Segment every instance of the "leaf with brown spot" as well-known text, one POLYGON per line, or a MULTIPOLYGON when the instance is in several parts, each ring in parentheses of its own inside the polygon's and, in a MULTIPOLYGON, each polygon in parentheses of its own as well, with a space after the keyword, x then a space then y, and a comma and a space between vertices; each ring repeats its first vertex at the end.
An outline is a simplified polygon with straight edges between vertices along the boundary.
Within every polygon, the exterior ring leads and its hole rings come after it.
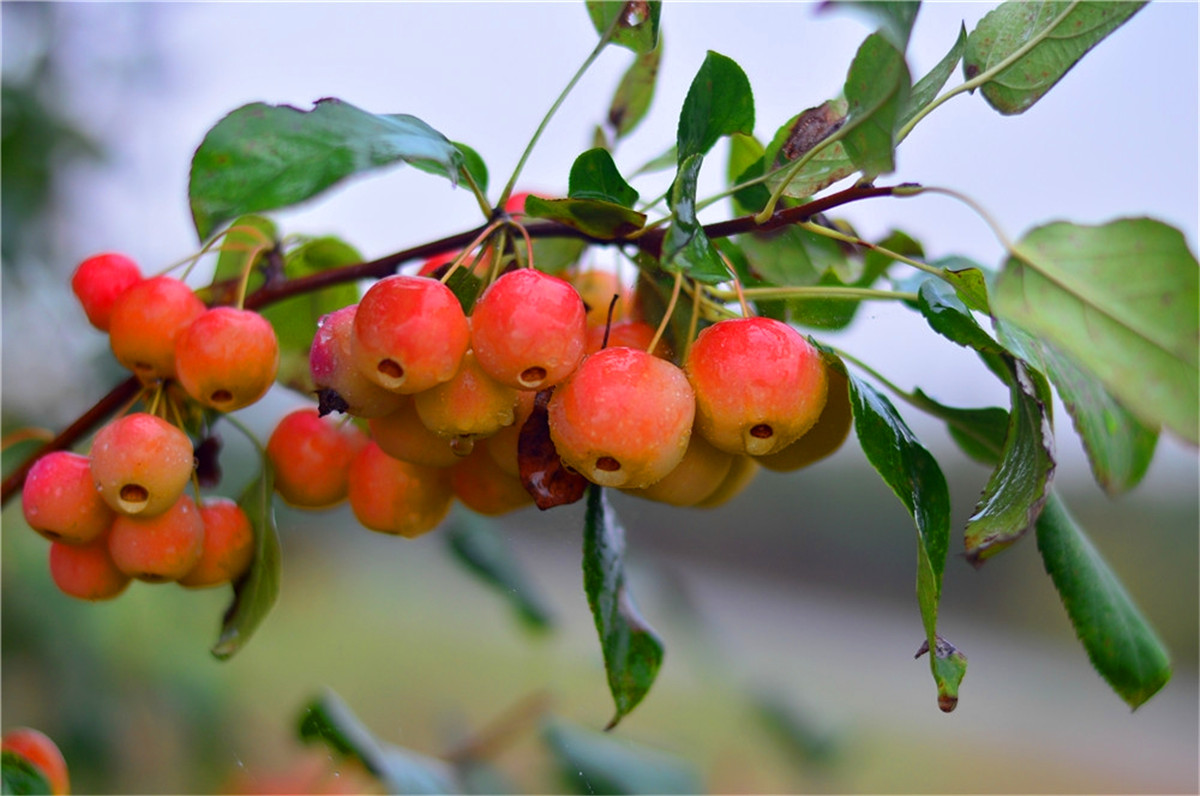
POLYGON ((554 388, 538 391, 531 415, 522 427, 518 442, 518 462, 521 481, 539 508, 543 510, 576 502, 582 498, 589 482, 580 474, 566 468, 559 457, 550 436, 548 418, 548 404, 554 388))
POLYGON ((830 100, 819 106, 803 110, 791 123, 787 137, 780 148, 780 155, 788 161, 792 161, 802 156, 840 128, 846 119, 845 103, 830 100))

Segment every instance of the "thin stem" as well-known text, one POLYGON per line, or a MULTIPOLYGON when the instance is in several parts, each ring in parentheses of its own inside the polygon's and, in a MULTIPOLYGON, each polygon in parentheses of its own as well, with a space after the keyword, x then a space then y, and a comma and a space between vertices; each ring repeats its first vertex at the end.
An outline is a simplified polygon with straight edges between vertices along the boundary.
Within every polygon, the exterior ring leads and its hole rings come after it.
POLYGON ((1022 256, 1017 246, 1004 231, 997 220, 980 204, 969 196, 952 189, 937 187, 922 187, 915 193, 929 193, 946 195, 959 201, 971 208, 989 226, 1000 243, 1012 255, 1018 257, 1022 256))
POLYGON ((440 279, 443 284, 446 284, 452 275, 465 261, 472 251, 483 243, 495 230, 501 226, 501 222, 493 222, 485 226, 481 232, 466 246, 462 250, 459 254, 452 262, 440 279))
POLYGON ((699 284, 693 284, 691 311, 687 336, 681 355, 681 361, 686 362, 690 348, 697 334, 698 326, 702 291, 699 284))
POLYGON ((646 349, 648 353, 652 353, 658 345, 664 334, 675 308, 677 304, 683 281, 683 271, 676 271, 672 293, 662 319, 658 327, 654 336, 646 349))
POLYGON ((773 190, 765 207, 754 217, 759 224, 766 222, 774 213, 776 206, 794 177, 820 152, 828 146, 840 140, 848 131, 847 127, 842 127, 821 141, 806 152, 788 167, 777 188, 773 190))
POLYGON ((233 306, 238 309, 242 309, 246 299, 250 278, 253 272, 257 258, 267 250, 267 247, 258 246, 252 249, 245 265, 239 279, 238 288, 233 306))
MULTIPOLYGON (((888 300, 911 301, 917 300, 917 295, 913 293, 846 286, 792 286, 790 287, 769 287, 745 288, 740 294, 752 298, 782 299, 791 298, 838 298, 868 300, 888 300)), ((734 299, 739 297, 738 291, 714 291, 713 295, 718 298, 734 299)))
POLYGON ((877 381, 900 399, 917 408, 924 409, 913 393, 904 390, 884 376, 872 367, 856 357, 840 349, 833 349, 837 356, 853 364, 877 381))
POLYGON ((943 276, 943 271, 939 268, 898 253, 855 236, 849 235, 822 225, 806 222, 800 225, 808 231, 837 241, 865 247, 873 250, 885 256, 936 276, 943 276))

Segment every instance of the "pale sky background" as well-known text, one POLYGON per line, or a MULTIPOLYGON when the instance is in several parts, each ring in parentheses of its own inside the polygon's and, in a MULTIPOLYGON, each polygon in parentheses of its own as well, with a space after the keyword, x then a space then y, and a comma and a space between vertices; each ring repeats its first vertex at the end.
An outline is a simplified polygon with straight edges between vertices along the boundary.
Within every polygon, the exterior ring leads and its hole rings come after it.
MULTIPOLYGON (((72 114, 113 149, 107 165, 86 169, 67 189, 69 203, 61 217, 63 269, 96 250, 123 249, 152 271, 187 254, 196 246, 186 203, 189 158, 208 128, 228 111, 253 100, 308 108, 318 97, 335 96, 373 112, 410 113, 480 152, 489 165, 494 198, 541 116, 598 39, 581 3, 441 3, 298 3, 60 4, 72 57, 64 76, 64 99, 72 114), (150 70, 130 82, 138 65, 150 70)), ((959 96, 928 117, 899 149, 899 171, 880 182, 913 181, 959 189, 984 204, 1012 237, 1056 218, 1095 224, 1125 215, 1151 215, 1181 228, 1195 251, 1197 230, 1197 4, 1161 2, 1151 4, 1084 58, 1041 102, 1021 117, 1000 117, 978 97, 959 96)), ((815 3, 666 3, 663 10, 664 59, 651 114, 615 155, 626 175, 673 143, 681 101, 708 48, 732 58, 745 70, 754 89, 758 138, 766 140, 792 115, 838 94, 854 51, 870 27, 848 12, 820 13, 815 3)), ((482 220, 469 193, 405 166, 357 180, 296 210, 276 214, 285 233, 340 234, 371 258, 474 226, 482 220)), ((895 305, 866 305, 855 328, 835 342, 875 365, 904 387, 918 384, 947 404, 1007 403, 1006 393, 970 354, 931 333, 919 316, 895 305)), ((922 239, 931 258, 960 253, 997 266, 1003 251, 981 219, 948 198, 867 201, 838 211, 870 239, 900 227, 922 239)), ((522 187, 564 193, 570 163, 585 148, 632 53, 610 46, 559 111, 523 174, 522 187)), ((963 20, 970 29, 993 4, 927 2, 919 13, 908 55, 915 79, 932 67, 952 44, 963 20)), ((1196 481, 1196 451, 1168 441, 1162 445, 1150 481, 1196 481)), ((50 335, 15 350, 5 342, 5 372, 27 361, 46 362, 50 335)), ((723 143, 707 157, 700 193, 715 189, 726 164, 723 143)), ((1058 432, 1061 456, 1078 457, 1078 447, 1064 414, 1058 432)), ((9 25, 4 40, 6 63, 18 63, 23 42, 9 25)), ((657 195, 672 175, 665 173, 635 184, 644 197, 657 195)), ((5 301, 6 342, 23 309, 5 301)), ((729 206, 720 203, 701 216, 707 222, 727 217, 729 206)), ((87 335, 65 313, 59 334, 87 335)), ((1085 464, 1059 468, 1059 477, 1086 476, 1085 464)), ((922 436, 939 425, 907 413, 922 436)))

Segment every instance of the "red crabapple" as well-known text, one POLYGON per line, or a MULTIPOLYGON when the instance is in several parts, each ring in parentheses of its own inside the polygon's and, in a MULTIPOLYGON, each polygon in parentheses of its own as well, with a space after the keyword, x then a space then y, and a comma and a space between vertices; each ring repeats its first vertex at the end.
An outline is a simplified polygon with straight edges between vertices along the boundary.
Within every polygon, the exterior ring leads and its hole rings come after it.
POLYGON ((28 473, 22 490, 22 505, 24 516, 29 526, 48 539, 69 544, 84 544, 102 535, 110 527, 115 515, 97 491, 90 469, 88 457, 68 451, 54 451, 38 459, 28 473))
POLYGON ((184 493, 166 512, 150 518, 122 516, 117 517, 108 535, 108 547, 113 561, 119 570, 133 578, 154 583, 175 581, 186 575, 200 559, 204 546, 204 525, 200 511, 193 499, 184 493))
MULTIPOLYGON (((25 727, 17 727, 6 732, 0 739, 0 748, 5 752, 11 752, 23 758, 42 773, 54 796, 62 796, 70 792, 68 768, 65 760, 60 750, 53 740, 39 730, 25 727)), ((9 783, 5 780, 6 790, 9 783)))
POLYGON ((586 311, 578 292, 567 282, 531 268, 524 268, 504 274, 487 288, 476 303, 472 315, 471 334, 472 346, 480 365, 492 378, 515 389, 528 390, 544 389, 563 380, 576 368, 583 356, 586 342, 586 311))
POLYGON ((850 432, 853 421, 847 376, 837 368, 827 367, 828 385, 828 396, 825 406, 815 424, 797 440, 775 453, 755 458, 761 465, 773 471, 788 472, 800 469, 833 454, 841 447, 850 432))
POLYGON ((686 452, 679 464, 660 480, 646 487, 639 489, 625 490, 628 494, 679 507, 695 506, 709 497, 722 485, 730 470, 734 456, 714 447, 698 433, 693 432, 689 440, 686 452))
POLYGON ((353 304, 320 317, 310 351, 310 373, 316 388, 334 390, 345 403, 347 414, 363 418, 381 417, 396 411, 404 400, 400 395, 384 388, 364 375, 355 364, 351 354, 353 326, 358 304, 353 304))
POLYGON ((471 510, 486 516, 497 516, 505 514, 533 503, 533 498, 525 488, 519 477, 510 474, 501 469, 488 450, 490 440, 479 440, 472 453, 449 470, 450 483, 456 497, 471 510))
POLYGON ((253 311, 223 306, 209 309, 194 320, 178 337, 175 346, 175 366, 178 380, 190 396, 200 403, 223 412, 231 412, 257 402, 273 384, 279 367, 279 345, 274 328, 263 316, 253 311))
POLYGON ((714 508, 724 504, 742 492, 758 473, 760 466, 756 457, 745 455, 734 455, 727 475, 714 491, 696 505, 697 508, 714 508))
POLYGON ((533 411, 537 391, 518 391, 518 400, 514 416, 514 422, 498 431, 488 439, 486 449, 502 471, 516 478, 520 478, 518 446, 521 430, 533 411))
POLYGON ((113 561, 109 550, 108 534, 105 533, 85 544, 72 545, 55 542, 51 544, 49 554, 49 570, 55 585, 66 595, 83 600, 96 601, 112 599, 124 592, 131 580, 129 576, 119 570, 113 561))
POLYGON ((384 417, 370 419, 368 423, 371 437, 387 455, 415 464, 430 467, 449 467, 457 463, 468 451, 454 439, 441 436, 430 430, 420 419, 413 396, 400 396, 404 401, 398 410, 384 417))
POLYGON ((325 508, 341 503, 349 493, 348 475, 351 462, 367 442, 366 435, 351 423, 320 416, 315 408, 305 407, 290 412, 278 422, 267 442, 266 453, 273 467, 275 491, 290 505, 311 509, 325 508))
POLYGON ((175 343, 180 333, 206 310, 205 305, 183 281, 167 276, 157 276, 138 282, 124 291, 113 304, 109 324, 110 347, 118 361, 137 375, 146 384, 175 376, 175 343))
POLYGON ((248 570, 253 560, 255 549, 254 533, 249 518, 236 502, 226 497, 211 496, 201 500, 199 507, 204 529, 203 549, 199 561, 178 581, 181 585, 191 588, 214 586, 236 581, 248 570))
POLYGON ((148 517, 160 514, 170 509, 182 493, 193 472, 194 458, 192 443, 184 432, 156 416, 145 413, 132 413, 109 423, 96 434, 90 453, 90 469, 95 485, 104 501, 120 514, 148 517))
POLYGON ((423 424, 430 430, 443 437, 476 438, 489 436, 514 422, 514 412, 518 398, 518 391, 497 381, 484 372, 473 352, 468 349, 457 373, 449 380, 413 396, 415 408, 423 424))
MULTIPOLYGON (((656 329, 643 321, 627 320, 615 321, 610 327, 600 326, 589 326, 587 334, 587 353, 594 353, 604 347, 627 347, 647 350, 656 333, 656 329)), ((652 354, 664 359, 671 359, 671 352, 665 338, 660 338, 652 354)))
POLYGON ((685 369, 696 394, 698 429, 714 446, 731 453, 772 454, 799 438, 815 423, 825 404, 827 389, 826 369, 820 354, 800 333, 786 324, 763 316, 722 320, 703 330, 688 351, 685 369))
POLYGON ((609 310, 614 298, 618 299, 611 315, 611 321, 615 323, 628 318, 630 301, 628 289, 622 284, 617 274, 611 271, 595 269, 569 271, 564 277, 576 288, 586 306, 586 322, 589 329, 596 327, 604 328, 610 320, 609 310))
POLYGON ((432 530, 446 517, 453 499, 447 469, 424 467, 389 457, 373 441, 361 450, 351 465, 349 502, 356 517, 363 526, 374 531, 414 538, 432 530))
POLYGON ((90 323, 100 331, 108 332, 113 305, 117 298, 129 288, 143 279, 142 273, 134 261, 120 253, 103 253, 84 259, 76 269, 71 280, 72 289, 79 301, 90 323))
POLYGON ((695 396, 684 373, 675 365, 639 349, 619 347, 605 349, 588 357, 568 380, 555 389, 548 406, 550 435, 562 461, 595 483, 611 487, 642 488, 660 480, 679 464, 686 452, 695 414, 695 396))
POLYGON ((470 343, 470 327, 458 299, 446 286, 434 279, 419 276, 395 275, 380 280, 369 288, 360 302, 355 315, 351 347, 352 357, 360 371, 377 384, 395 392, 411 395, 453 378, 470 343))

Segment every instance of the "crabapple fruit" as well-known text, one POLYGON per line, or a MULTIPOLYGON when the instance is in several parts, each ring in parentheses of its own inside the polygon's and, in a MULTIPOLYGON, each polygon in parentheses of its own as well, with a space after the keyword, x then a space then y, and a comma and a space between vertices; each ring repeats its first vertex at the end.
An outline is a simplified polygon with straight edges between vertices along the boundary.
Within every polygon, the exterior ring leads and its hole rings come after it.
POLYGON ((644 488, 625 490, 628 494, 679 507, 695 506, 705 500, 721 486, 729 472, 734 456, 713 446, 698 433, 692 432, 684 455, 679 464, 661 479, 644 488))
POLYGON ((316 388, 334 390, 345 403, 347 414, 363 418, 381 417, 396 411, 404 400, 400 395, 384 388, 364 375, 355 364, 351 352, 353 328, 358 305, 353 304, 320 317, 310 350, 309 361, 311 377, 316 388))
POLYGON ((819 352, 797 330, 782 322, 761 316, 721 320, 700 332, 688 351, 685 368, 696 395, 698 429, 713 445, 728 452, 764 455, 776 452, 800 437, 813 425, 825 405, 827 390, 826 368, 819 352))
POLYGON ((137 264, 131 259, 119 253, 101 253, 83 260, 72 275, 71 286, 92 326, 101 331, 108 332, 113 305, 119 296, 130 287, 144 279, 137 264))
POLYGON ((280 358, 278 342, 274 328, 266 318, 253 311, 224 306, 208 309, 179 334, 175 347, 175 367, 178 380, 190 396, 200 403, 223 412, 231 412, 257 402, 273 384, 278 370, 280 358))
POLYGON ((846 374, 837 368, 827 367, 828 395, 825 405, 815 424, 797 440, 776 453, 757 457, 758 462, 769 470, 780 472, 788 472, 800 469, 831 455, 841 447, 850 432, 853 420, 848 381, 846 374))
POLYGON ((611 271, 596 269, 587 270, 573 270, 566 273, 565 279, 574 286, 580 295, 586 307, 586 322, 589 329, 596 327, 604 328, 610 321, 609 311, 615 297, 616 303, 612 310, 611 322, 615 324, 629 317, 629 291, 621 282, 617 274, 611 271))
POLYGON ((729 471, 721 483, 713 492, 696 504, 696 508, 714 508, 724 504, 742 492, 749 484, 760 469, 757 458, 749 455, 734 455, 731 464, 729 471))
POLYGON ((456 497, 471 510, 486 516, 497 516, 508 513, 533 503, 533 498, 525 488, 519 477, 511 475, 503 470, 488 451, 490 439, 478 441, 472 453, 449 470, 451 487, 456 497))
POLYGON ((456 439, 440 436, 431 430, 420 420, 413 396, 398 396, 404 399, 400 409, 386 416, 369 420, 368 425, 371 437, 387 455, 415 464, 430 467, 450 467, 459 461, 468 452, 456 439))
POLYGON ((679 464, 687 448, 695 415, 695 394, 682 370, 673 364, 636 348, 607 348, 587 358, 566 382, 556 388, 547 407, 551 438, 562 461, 598 485, 641 489, 661 479, 679 464))
POLYGON ((497 381, 484 372, 473 352, 468 350, 463 359, 458 371, 451 379, 413 396, 414 405, 421 422, 430 430, 442 437, 476 438, 489 436, 514 422, 514 412, 518 398, 518 391, 497 381))
POLYGON ((145 384, 175 376, 175 341, 185 328, 206 311, 205 305, 183 281, 167 276, 159 276, 143 280, 127 288, 113 303, 109 323, 110 346, 118 362, 135 373, 145 384))
POLYGON ((366 435, 351 423, 320 416, 315 408, 304 407, 290 412, 277 423, 267 442, 266 453, 273 467, 275 491, 290 505, 302 508, 315 509, 331 507, 343 501, 349 492, 348 475, 351 462, 367 442, 366 435))
POLYGON ((516 478, 520 478, 518 447, 521 430, 533 411, 537 393, 533 391, 518 391, 517 405, 514 411, 514 422, 498 431, 487 440, 486 450, 503 472, 516 478))
POLYGON ((413 538, 433 530, 447 515, 453 499, 448 472, 445 468, 425 467, 393 458, 385 453, 372 441, 362 449, 351 464, 349 502, 356 517, 363 526, 373 531, 413 538))
POLYGON ((54 796, 61 796, 70 792, 69 774, 66 762, 60 750, 53 740, 39 730, 25 727, 18 727, 10 730, 0 737, 0 750, 14 753, 27 761, 43 775, 54 796))
MULTIPOLYGON (((586 353, 594 353, 604 347, 616 347, 621 346, 648 350, 655 337, 656 329, 644 321, 632 320, 615 321, 609 328, 602 325, 588 327, 586 353)), ((671 352, 665 338, 660 338, 652 353, 656 356, 665 359, 671 359, 671 352)))
POLYGON ((84 544, 64 544, 56 541, 51 544, 49 554, 49 570, 55 584, 64 594, 81 600, 98 601, 112 599, 124 592, 131 580, 130 576, 119 570, 111 557, 108 537, 106 533, 84 544))
POLYGON ((119 570, 133 578, 152 583, 176 581, 185 576, 199 561, 204 549, 204 524, 199 508, 191 497, 184 494, 164 513, 149 518, 120 515, 115 519, 108 536, 108 547, 113 561, 119 570))
POLYGON ((236 581, 248 570, 254 557, 255 547, 254 533, 249 518, 238 504, 228 497, 210 496, 202 499, 199 505, 200 514, 204 529, 202 553, 198 561, 179 581, 182 586, 193 588, 213 586, 236 581))
POLYGON ((183 431, 154 415, 139 412, 127 415, 108 424, 97 433, 90 452, 90 471, 96 487, 104 501, 118 513, 126 515, 155 516, 170 509, 182 493, 193 472, 194 456, 192 443, 183 431))
POLYGON ((93 480, 88 457, 69 451, 54 451, 37 460, 27 474, 22 493, 22 507, 24 516, 29 526, 48 539, 69 544, 84 544, 102 535, 110 527, 115 514, 98 492, 93 480))

